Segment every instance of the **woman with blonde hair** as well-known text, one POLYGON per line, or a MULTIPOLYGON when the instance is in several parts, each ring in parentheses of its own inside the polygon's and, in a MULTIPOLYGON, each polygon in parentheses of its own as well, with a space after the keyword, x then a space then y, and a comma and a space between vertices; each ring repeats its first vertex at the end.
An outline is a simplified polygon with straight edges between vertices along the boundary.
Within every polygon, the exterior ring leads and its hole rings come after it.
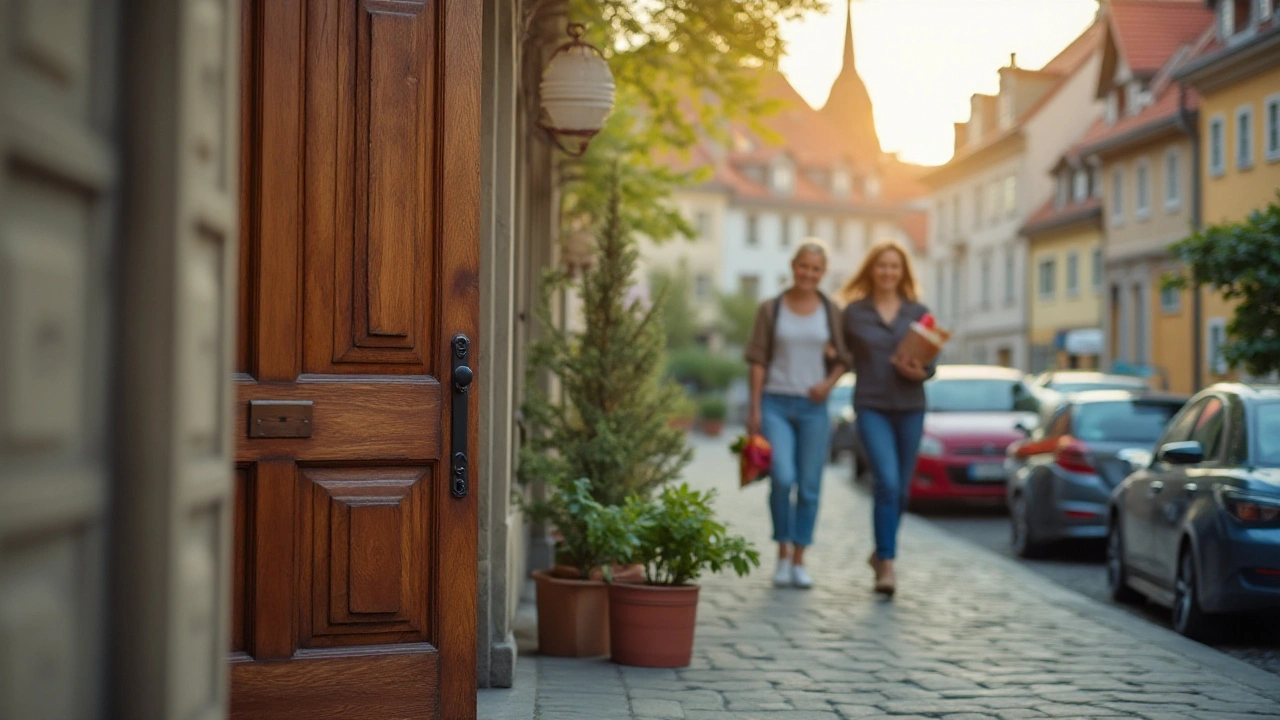
POLYGON ((869 250, 859 270, 838 290, 837 299, 846 306, 842 317, 842 329, 857 379, 853 402, 857 418, 857 430, 873 476, 875 550, 868 562, 875 571, 874 591, 892 596, 897 586, 894 567, 897 534, 923 433, 925 404, 924 381, 933 376, 935 368, 895 354, 911 323, 919 320, 929 311, 918 299, 918 290, 908 252, 898 242, 879 242, 869 250))
POLYGON ((744 356, 750 367, 750 405, 747 424, 749 434, 762 433, 772 447, 770 511, 779 552, 773 583, 778 586, 812 587, 812 579, 804 564, 804 551, 812 542, 818 510, 822 476, 829 445, 829 420, 825 402, 833 386, 849 366, 837 307, 818 289, 827 268, 827 249, 821 241, 809 240, 800 245, 792 259, 793 284, 785 292, 760 304, 744 356))

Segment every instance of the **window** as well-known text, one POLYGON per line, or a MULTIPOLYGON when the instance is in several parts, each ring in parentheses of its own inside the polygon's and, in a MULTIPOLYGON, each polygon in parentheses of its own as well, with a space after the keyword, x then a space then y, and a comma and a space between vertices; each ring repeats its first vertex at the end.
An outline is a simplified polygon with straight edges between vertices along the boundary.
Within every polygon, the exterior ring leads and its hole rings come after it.
POLYGON ((939 240, 944 239, 947 225, 946 220, 946 213, 947 205, 945 201, 939 199, 935 213, 935 237, 939 240))
POLYGON ((1210 174, 1215 177, 1222 176, 1225 172, 1225 119, 1219 114, 1210 120, 1209 131, 1208 163, 1210 174))
POLYGON ((1015 257, 1011 248, 1005 249, 1004 297, 1006 305, 1013 305, 1015 302, 1015 257))
POLYGON ((1060 173, 1057 178, 1057 191, 1055 195, 1055 208, 1060 209, 1066 205, 1069 197, 1069 185, 1066 173, 1060 173))
POLYGON ((1252 167, 1254 163, 1253 140, 1253 110, 1251 105, 1246 105, 1236 110, 1236 165, 1238 170, 1244 170, 1252 167))
POLYGON ((786 165, 779 164, 773 168, 773 183, 775 192, 782 194, 788 194, 793 190, 795 178, 793 169, 786 165))
POLYGON ((747 229, 746 242, 748 246, 759 246, 758 225, 758 219, 756 215, 752 214, 746 217, 747 229))
POLYGON ((961 231, 961 223, 960 219, 961 211, 961 202, 960 195, 956 194, 952 199, 952 216, 951 214, 953 236, 958 237, 961 231))
POLYGON ((706 273, 700 273, 695 276, 694 291, 695 298, 700 301, 705 301, 711 298, 712 292, 712 279, 710 275, 706 273))
POLYGON ((1201 443, 1205 460, 1212 460, 1217 458, 1221 449, 1221 443, 1225 422, 1224 404, 1217 398, 1212 396, 1205 403, 1204 408, 1198 417, 1191 435, 1190 440, 1201 443))
POLYGON ((850 194, 851 186, 850 176, 845 170, 837 170, 832 177, 832 193, 838 197, 846 197, 850 194))
POLYGON ((781 218, 781 247, 786 248, 790 247, 792 242, 792 235, 793 217, 784 214, 781 218))
POLYGON ((1105 117, 1107 125, 1114 125, 1117 121, 1119 117, 1119 105, 1118 96, 1114 92, 1107 95, 1105 110, 1105 117))
POLYGON ((817 237, 816 228, 816 218, 812 217, 806 217, 806 227, 805 240, 817 237))
POLYGON ((1162 313, 1171 314, 1176 314, 1180 312, 1181 308, 1181 294, 1179 290, 1172 288, 1162 287, 1160 295, 1160 305, 1162 313))
POLYGON ((880 179, 876 176, 868 176, 865 181, 864 187, 866 196, 870 199, 874 200, 879 198, 881 191, 881 186, 880 179))
POLYGON ((1140 219, 1144 219, 1150 216, 1150 184, 1149 161, 1144 158, 1139 160, 1136 166, 1136 183, 1135 216, 1140 219))
POLYGON ((1066 274, 1065 291, 1068 296, 1077 296, 1080 294, 1079 281, 1079 252, 1072 251, 1068 253, 1066 264, 1066 274))
POLYGON ((1082 202, 1088 198, 1089 192, 1089 175, 1085 170, 1081 169, 1074 172, 1073 186, 1073 200, 1076 202, 1082 202))
POLYGON ((944 265, 940 261, 935 270, 936 275, 935 282, 936 289, 935 302, 940 304, 946 298, 945 287, 946 274, 944 265))
POLYGON ((962 313, 960 293, 961 277, 961 270, 960 263, 958 261, 951 266, 951 282, 950 286, 951 300, 951 312, 954 317, 962 313))
POLYGON ((1055 259, 1046 259, 1039 262, 1038 267, 1038 290, 1039 296, 1043 299, 1051 299, 1055 295, 1056 263, 1055 259))
POLYGON ((991 308, 991 261, 989 257, 984 257, 981 266, 981 286, 980 290, 981 296, 981 307, 985 310, 991 308))
POLYGON ((1265 121, 1264 135, 1265 155, 1268 162, 1275 162, 1280 161, 1280 94, 1268 97, 1264 102, 1264 111, 1265 121))
POLYGON ((1164 203, 1167 210, 1177 210, 1181 204, 1181 196, 1180 151, 1172 148, 1165 156, 1165 167, 1164 180, 1165 198, 1164 203))
POLYGON ((1231 39, 1254 26, 1251 10, 1251 6, 1254 0, 1223 0, 1218 3, 1219 23, 1219 34, 1224 39, 1231 39))
POLYGON ((1002 214, 1001 199, 1001 181, 997 180, 992 180, 988 187, 988 196, 987 201, 990 220, 993 224, 998 221, 1002 214))
POLYGON ((1010 175, 1004 179, 1004 205, 1006 215, 1011 218, 1016 216, 1017 208, 1017 185, 1016 176, 1010 175))
POLYGON ((1101 247, 1097 247, 1092 250, 1091 266, 1092 288, 1095 293, 1100 293, 1102 288, 1103 280, 1103 253, 1101 247))
POLYGON ((758 275, 750 274, 752 275, 741 275, 739 278, 739 293, 754 300, 759 300, 760 280, 758 275))
POLYGON ((1148 358, 1147 349, 1147 323, 1148 313, 1147 288, 1142 285, 1134 285, 1132 289, 1134 318, 1133 327, 1134 361, 1139 364, 1145 364, 1148 358))
POLYGON ((1090 184, 1092 188, 1092 193, 1094 197, 1101 198, 1103 193, 1101 167, 1094 166, 1090 172, 1090 184))
POLYGON ((1115 226, 1123 223, 1125 215, 1124 204, 1124 172, 1122 168, 1116 168, 1112 174, 1112 187, 1111 198, 1112 204, 1111 211, 1112 221, 1115 226))
POLYGON ((1137 81, 1131 81, 1125 88, 1125 107, 1127 115, 1136 115, 1143 107, 1144 98, 1141 86, 1137 81))
POLYGON ((1207 366, 1210 372, 1216 375, 1225 375, 1229 369, 1222 349, 1226 343, 1226 319, 1220 318, 1212 318, 1207 321, 1207 336, 1206 354, 1207 366))

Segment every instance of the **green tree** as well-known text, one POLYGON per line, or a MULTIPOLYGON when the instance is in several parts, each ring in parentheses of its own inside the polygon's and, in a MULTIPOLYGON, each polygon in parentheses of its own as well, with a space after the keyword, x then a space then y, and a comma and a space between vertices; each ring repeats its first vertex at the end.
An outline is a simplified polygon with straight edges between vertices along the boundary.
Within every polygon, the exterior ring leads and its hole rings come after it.
POLYGON ((616 161, 622 172, 622 216, 633 230, 657 241, 679 236, 691 239, 695 231, 667 201, 673 187, 699 180, 700 173, 670 170, 671 160, 682 157, 703 137, 726 139, 729 119, 755 124, 764 136, 770 135, 756 121, 778 107, 758 93, 759 68, 774 68, 785 50, 779 29, 788 20, 826 7, 826 0, 571 0, 571 19, 587 24, 587 40, 599 48, 609 63, 617 85, 615 109, 602 132, 593 139, 586 155, 573 164, 564 187, 564 211, 571 216, 603 217, 608 204, 607 179, 616 161))
POLYGON ((687 267, 682 264, 676 271, 656 270, 652 272, 650 286, 653 290, 655 303, 659 309, 666 336, 666 346, 669 351, 682 349, 694 345, 699 329, 696 311, 691 301, 692 283, 687 267))
POLYGON ((722 335, 727 342, 738 347, 745 347, 749 340, 752 332, 759 302, 743 293, 721 294, 719 298, 719 328, 722 335))
POLYGON ((1175 289, 1202 285, 1220 293, 1225 299, 1236 303, 1233 316, 1227 327, 1228 338, 1222 349, 1225 360, 1232 366, 1242 366, 1252 375, 1265 375, 1280 369, 1280 222, 1280 191, 1276 202, 1269 203, 1266 208, 1253 211, 1244 222, 1218 224, 1207 227, 1171 247, 1171 254, 1182 262, 1183 270, 1165 278, 1164 285, 1175 289))
POLYGON ((559 379, 564 396, 557 402, 532 382, 523 410, 534 430, 520 452, 520 477, 562 484, 568 479, 587 478, 593 499, 606 506, 620 505, 631 493, 647 497, 654 488, 679 476, 692 457, 683 432, 670 426, 671 413, 687 404, 680 388, 662 377, 665 337, 658 308, 629 298, 639 253, 621 209, 623 191, 620 172, 612 176, 609 208, 598 236, 599 253, 596 265, 582 276, 580 289, 586 329, 575 333, 556 326, 551 305, 554 291, 573 282, 561 273, 548 273, 537 315, 546 337, 530 347, 530 373, 548 371, 559 379))

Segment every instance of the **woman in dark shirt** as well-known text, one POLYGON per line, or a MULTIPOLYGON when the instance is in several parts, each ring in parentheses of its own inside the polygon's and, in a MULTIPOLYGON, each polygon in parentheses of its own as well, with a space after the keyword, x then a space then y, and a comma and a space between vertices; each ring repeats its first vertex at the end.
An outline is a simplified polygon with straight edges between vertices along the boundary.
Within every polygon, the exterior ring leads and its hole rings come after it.
POLYGON ((836 296, 846 306, 843 317, 843 329, 857 379, 854 400, 858 431, 874 478, 874 531, 876 550, 868 561, 875 571, 875 591, 892 595, 896 587, 894 565, 898 529, 923 432, 925 401, 923 383, 934 374, 934 368, 894 354, 911 323, 929 312, 918 300, 917 287, 907 251, 895 242, 881 242, 871 248, 857 273, 848 280, 836 296))

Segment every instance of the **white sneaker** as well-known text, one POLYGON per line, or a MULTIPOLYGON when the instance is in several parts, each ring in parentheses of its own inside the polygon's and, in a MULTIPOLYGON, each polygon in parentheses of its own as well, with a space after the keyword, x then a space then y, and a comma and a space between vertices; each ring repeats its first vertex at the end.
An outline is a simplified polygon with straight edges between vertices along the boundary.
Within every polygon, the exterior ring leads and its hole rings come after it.
POLYGON ((793 576, 793 567, 790 559, 779 559, 777 565, 773 578, 774 585, 777 587, 786 587, 791 585, 793 576))
POLYGON ((812 587, 813 582, 811 576, 803 565, 794 565, 792 568, 792 583, 795 587, 803 589, 808 589, 812 587))

